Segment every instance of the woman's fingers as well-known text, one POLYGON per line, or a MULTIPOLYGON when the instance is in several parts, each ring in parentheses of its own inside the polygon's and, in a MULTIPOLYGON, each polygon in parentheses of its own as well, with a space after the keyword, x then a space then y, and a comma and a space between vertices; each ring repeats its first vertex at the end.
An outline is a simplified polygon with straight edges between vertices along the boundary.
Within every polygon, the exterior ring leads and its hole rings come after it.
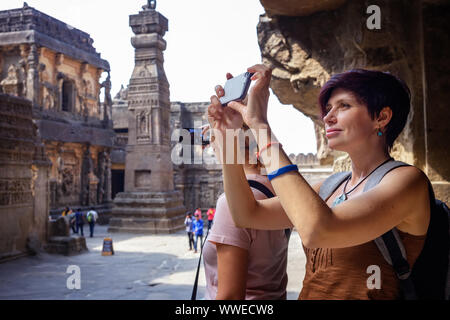
POLYGON ((222 117, 222 112, 220 112, 214 104, 210 104, 208 107, 207 112, 208 120, 211 126, 212 126, 215 120, 220 120, 222 117))
POLYGON ((269 86, 271 78, 272 70, 268 67, 262 64, 258 64, 248 68, 247 71, 250 72, 254 73, 254 74, 251 79, 256 81, 255 86, 269 86))
POLYGON ((221 85, 217 85, 215 88, 215 90, 217 97, 221 97, 225 95, 223 87, 221 85))
MULTIPOLYGON (((219 98, 225 95, 224 89, 221 85, 217 85, 216 87, 215 85, 215 91, 218 98, 219 96, 219 98)), ((226 76, 227 80, 231 79, 232 77, 233 79, 233 75, 231 73, 227 73, 226 76)))
POLYGON ((252 66, 247 69, 248 72, 254 73, 256 74, 252 76, 254 77, 258 74, 259 74, 264 77, 269 77, 270 79, 271 73, 271 69, 268 67, 262 64, 257 64, 253 66, 252 66))
POLYGON ((246 106, 243 104, 239 102, 235 101, 232 101, 228 103, 227 106, 228 107, 234 110, 242 115, 243 115, 244 111, 246 106))

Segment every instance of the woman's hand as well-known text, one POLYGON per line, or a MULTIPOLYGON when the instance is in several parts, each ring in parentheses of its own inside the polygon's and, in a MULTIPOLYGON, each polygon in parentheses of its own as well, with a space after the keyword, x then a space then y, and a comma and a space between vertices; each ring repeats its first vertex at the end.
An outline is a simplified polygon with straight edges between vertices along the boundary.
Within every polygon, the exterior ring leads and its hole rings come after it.
MULTIPOLYGON (((225 95, 222 86, 219 85, 215 87, 216 95, 212 95, 210 99, 211 103, 208 108, 208 120, 210 124, 210 128, 221 131, 222 135, 225 135, 226 129, 239 129, 242 127, 243 121, 240 113, 230 108, 222 107, 219 98, 225 95)), ((229 73, 227 73, 227 79, 231 79, 233 76, 229 73)))
MULTIPOLYGON (((219 162, 224 163, 226 146, 226 130, 237 130, 241 128, 243 123, 242 117, 240 113, 228 107, 222 107, 219 98, 224 95, 224 89, 219 85, 215 87, 216 95, 210 96, 211 103, 209 106, 207 111, 208 115, 208 120, 210 127, 203 130, 202 134, 205 134, 208 130, 212 129, 211 134, 211 140, 210 142, 213 147, 219 162)), ((227 79, 233 78, 231 74, 227 72, 227 79)), ((235 151, 233 147, 230 151, 234 153, 235 151)))
POLYGON ((238 102, 234 101, 227 104, 229 108, 224 109, 232 109, 239 112, 247 126, 253 129, 266 128, 268 127, 267 112, 269 96, 270 95, 269 88, 271 77, 271 69, 266 66, 261 64, 257 64, 247 69, 248 72, 254 73, 251 79, 256 81, 252 88, 250 90, 248 96, 247 103, 238 102))

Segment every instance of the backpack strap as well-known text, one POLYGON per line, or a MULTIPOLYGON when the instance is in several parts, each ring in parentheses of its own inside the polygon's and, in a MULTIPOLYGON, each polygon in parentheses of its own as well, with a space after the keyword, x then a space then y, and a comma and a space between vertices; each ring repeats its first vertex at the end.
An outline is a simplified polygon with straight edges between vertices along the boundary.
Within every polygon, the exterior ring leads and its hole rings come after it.
MULTIPOLYGON (((392 229, 374 240, 375 243, 385 259, 393 268, 400 282, 400 285, 402 289, 404 299, 409 300, 413 300, 417 299, 416 291, 410 275, 411 275, 411 268, 407 260, 406 251, 396 228, 392 229)), ((387 173, 396 168, 409 165, 405 163, 397 161, 391 161, 386 163, 375 171, 368 180, 365 185, 363 193, 371 189, 377 185, 387 173)))
MULTIPOLYGON (((266 187, 266 186, 259 182, 254 180, 248 180, 250 187, 254 188, 260 191, 264 194, 265 194, 267 198, 272 198, 276 196, 266 187)), ((289 228, 288 227, 285 231, 286 238, 289 240, 290 239, 291 229, 289 228)))
POLYGON ((339 172, 332 175, 325 180, 322 184, 319 191, 319 195, 325 202, 335 191, 348 177, 351 173, 352 172, 339 172))
POLYGON ((254 180, 248 180, 250 187, 254 188, 260 191, 264 194, 265 194, 267 198, 273 198, 274 196, 274 195, 266 186, 259 182, 254 180))
POLYGON ((206 242, 209 232, 210 229, 208 227, 206 235, 203 241, 203 242, 200 243, 200 254, 199 258, 198 263, 196 274, 194 282, 193 291, 192 290, 191 300, 196 300, 198 287, 198 282, 199 274, 203 252, 203 247, 206 242))

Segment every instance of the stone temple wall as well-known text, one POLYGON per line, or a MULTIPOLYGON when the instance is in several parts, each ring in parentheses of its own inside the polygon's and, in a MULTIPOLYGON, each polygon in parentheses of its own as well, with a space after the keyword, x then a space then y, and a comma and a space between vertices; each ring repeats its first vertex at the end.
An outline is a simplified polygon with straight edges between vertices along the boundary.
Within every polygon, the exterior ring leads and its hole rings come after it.
POLYGON ((37 193, 33 196, 36 201, 48 202, 50 215, 59 215, 65 206, 86 210, 92 206, 96 208, 100 215, 111 210, 110 157, 114 136, 112 129, 109 65, 107 61, 102 59, 93 46, 93 41, 87 33, 72 27, 25 4, 22 8, 0 11, 0 92, 9 95, 28 99, 31 103, 33 121, 36 126, 44 157, 50 161, 51 167, 48 174, 49 197, 39 198, 37 193), (99 82, 103 72, 108 72, 105 81, 99 82), (100 89, 104 89, 103 102, 100 96, 100 89))
POLYGON ((49 185, 48 180, 50 163, 46 157, 43 146, 39 138, 37 129, 32 120, 32 106, 29 100, 8 95, 0 94, 0 223, 0 260, 13 256, 17 256, 38 250, 46 240, 47 236, 49 185))
POLYGON ((450 6, 449 1, 393 1, 381 0, 374 3, 362 0, 349 1, 337 0, 324 2, 308 0, 295 1, 260 0, 267 13, 260 18, 257 30, 263 63, 273 68, 272 89, 283 104, 291 104, 314 121, 318 146, 317 155, 322 164, 334 164, 336 171, 348 169, 348 159, 328 148, 322 121, 319 115, 317 97, 321 87, 332 75, 354 68, 362 68, 388 71, 405 80, 412 92, 412 108, 405 128, 397 140, 392 151, 393 157, 414 165, 421 169, 430 177, 439 198, 449 202, 450 192, 450 181, 449 149, 444 137, 449 135, 447 100, 450 93, 448 72, 450 65, 448 61, 450 24, 449 16, 450 6), (368 17, 367 8, 373 4, 379 5, 381 16, 381 29, 368 29, 367 24, 368 17))

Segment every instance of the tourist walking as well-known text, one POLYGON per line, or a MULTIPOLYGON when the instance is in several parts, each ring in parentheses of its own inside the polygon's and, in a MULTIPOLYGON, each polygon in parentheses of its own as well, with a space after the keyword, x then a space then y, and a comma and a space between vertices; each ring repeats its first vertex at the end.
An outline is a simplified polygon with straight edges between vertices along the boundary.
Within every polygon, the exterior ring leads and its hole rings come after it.
POLYGON ((90 232, 90 237, 92 238, 94 234, 94 230, 96 222, 98 218, 98 214, 94 209, 92 206, 88 212, 87 211, 86 217, 89 224, 90 232))
POLYGON ((75 233, 77 234, 81 233, 81 236, 84 236, 83 227, 84 229, 84 223, 83 214, 80 208, 78 208, 75 213, 75 221, 76 229, 75 233))
POLYGON ((200 248, 201 248, 203 241, 203 234, 204 224, 202 218, 201 220, 201 215, 197 215, 196 214, 195 219, 193 222, 193 230, 195 238, 194 245, 194 253, 198 253, 197 248, 199 237, 200 239, 200 248))
POLYGON ((197 215, 201 217, 202 219, 202 213, 200 208, 197 208, 194 212, 194 217, 198 216, 197 215))
POLYGON ((186 232, 188 237, 189 249, 190 251, 193 250, 194 246, 193 224, 192 213, 190 212, 188 212, 184 222, 186 228, 186 232))
POLYGON ((208 226, 208 230, 210 230, 213 224, 214 217, 215 213, 215 208, 209 208, 207 211, 208 226))

